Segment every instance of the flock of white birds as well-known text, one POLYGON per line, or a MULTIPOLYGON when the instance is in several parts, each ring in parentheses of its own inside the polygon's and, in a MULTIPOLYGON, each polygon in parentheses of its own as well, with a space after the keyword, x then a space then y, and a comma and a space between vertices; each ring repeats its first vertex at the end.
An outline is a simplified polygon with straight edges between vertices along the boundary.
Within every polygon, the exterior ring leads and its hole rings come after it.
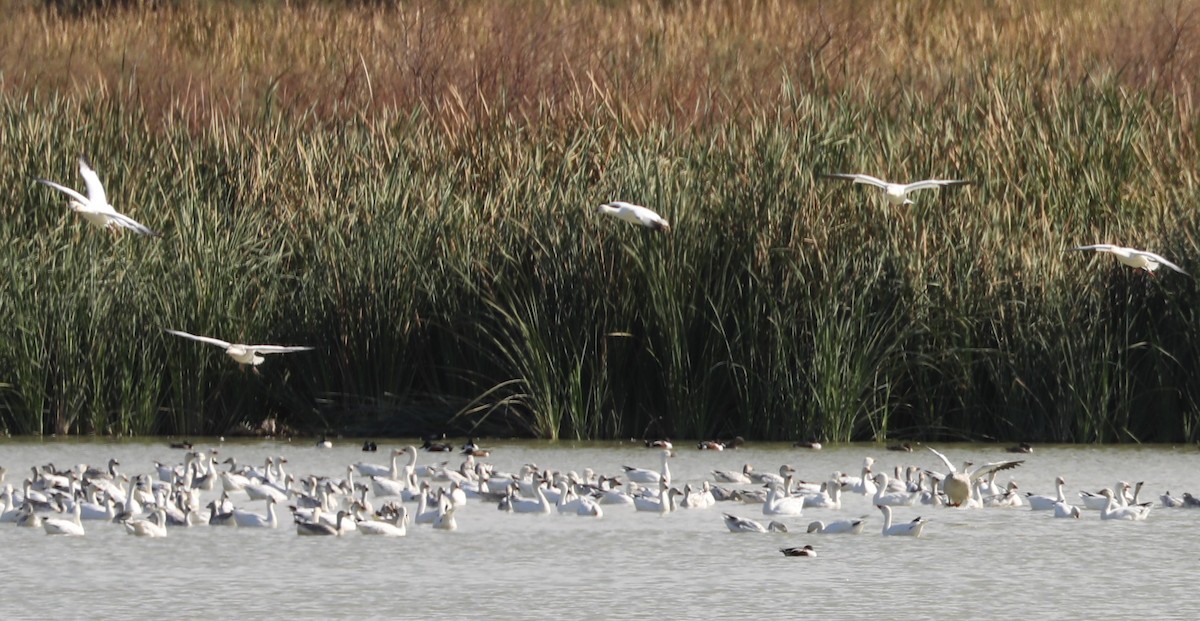
MULTIPOLYGON (((124 228, 143 236, 158 237, 159 233, 117 210, 109 201, 104 187, 98 174, 82 156, 79 160, 80 173, 84 180, 87 193, 86 197, 75 190, 49 180, 37 178, 36 181, 65 194, 71 199, 68 204, 71 209, 82 216, 88 223, 99 228, 114 230, 124 228)), ((893 183, 865 174, 827 173, 821 177, 849 180, 856 184, 868 185, 881 189, 889 205, 898 206, 914 204, 909 194, 920 190, 968 185, 971 181, 929 179, 906 184, 893 183)), ((257 345, 234 343, 211 337, 195 335, 184 331, 166 329, 170 334, 223 348, 227 355, 241 365, 257 366, 265 360, 262 354, 289 353, 312 350, 307 346, 257 345)), ((1156 253, 1109 244, 1075 246, 1073 250, 1090 250, 1111 254, 1125 265, 1152 273, 1162 265, 1186 275, 1182 268, 1156 253)), ((671 226, 665 218, 647 207, 621 201, 614 201, 598 205, 599 212, 653 231, 671 233, 671 226)))
MULTIPOLYGON (((1140 499, 1141 483, 1081 493, 1074 503, 1065 496, 1063 478, 1057 478, 1055 495, 1019 493, 1014 482, 997 483, 997 474, 1020 466, 1024 460, 1014 459, 958 468, 945 455, 927 446, 945 468, 897 467, 893 474, 875 471, 875 459, 866 458, 856 473, 833 472, 822 482, 799 481, 789 464, 764 473, 747 464, 740 470, 710 470, 709 480, 678 485, 669 469, 674 448, 658 449, 658 467, 626 466, 616 473, 554 471, 527 464, 516 472, 502 472, 481 460, 490 453, 471 442, 462 448, 461 461, 418 465, 420 451, 415 445, 391 450, 387 463, 354 462, 338 473, 292 475, 282 457, 268 457, 257 467, 218 457, 218 450, 187 450, 181 464, 154 463, 153 470, 134 475, 123 473, 116 458, 99 468, 82 464, 63 471, 49 465, 29 467, 30 476, 17 485, 5 483, 0 498, 0 521, 51 535, 83 536, 92 528, 120 528, 133 537, 166 538, 173 528, 218 527, 266 529, 293 528, 298 536, 407 536, 410 526, 455 532, 457 512, 482 510, 504 514, 567 515, 598 519, 618 510, 664 517, 676 511, 713 510, 731 533, 785 533, 796 529, 808 511, 836 517, 845 494, 869 499, 883 519, 868 532, 869 516, 809 521, 803 530, 810 535, 879 533, 884 536, 921 537, 930 522, 925 518, 894 520, 893 511, 933 510, 938 507, 1023 509, 1048 512, 1057 518, 1078 518, 1093 511, 1103 520, 1147 520, 1153 505, 1140 499)), ((1180 500, 1162 494, 1162 507, 1200 507, 1200 501, 1187 494, 1180 500)), ((816 548, 809 544, 779 549, 786 556, 816 556, 816 548)), ((312 450, 331 446, 324 438, 312 450)), ((8 474, 0 467, 0 482, 8 474)))

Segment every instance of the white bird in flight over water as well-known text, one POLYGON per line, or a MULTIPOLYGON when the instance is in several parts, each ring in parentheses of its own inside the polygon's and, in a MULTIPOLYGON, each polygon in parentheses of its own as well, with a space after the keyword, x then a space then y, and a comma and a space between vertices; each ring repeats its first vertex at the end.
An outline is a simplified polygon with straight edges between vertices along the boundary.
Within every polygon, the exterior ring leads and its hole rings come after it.
POLYGON ((240 364, 245 365, 257 366, 265 360, 261 354, 289 353, 313 350, 313 347, 303 346, 255 345, 237 344, 210 337, 200 336, 181 331, 166 329, 166 332, 182 337, 197 341, 214 345, 223 348, 226 354, 240 364))
POLYGON ((1123 265, 1144 270, 1151 274, 1161 266, 1165 266, 1177 272, 1187 275, 1188 273, 1177 265, 1164 258, 1156 253, 1108 244, 1096 244, 1074 247, 1073 250, 1084 251, 1091 250, 1113 254, 1123 265))
POLYGON ((869 175, 861 174, 828 173, 819 175, 823 177, 850 180, 857 184, 871 185, 883 190, 888 203, 892 205, 904 205, 913 204, 912 200, 908 198, 908 194, 918 190, 971 184, 966 180, 942 180, 932 179, 919 181, 908 184, 891 183, 869 175))
POLYGON ((81 174, 84 179, 88 196, 84 196, 72 189, 46 179, 36 178, 36 181, 66 194, 72 198, 69 204, 70 208, 81 215, 89 223, 100 228, 124 227, 142 235, 159 237, 158 233, 133 219, 116 211, 108 201, 104 188, 97 174, 82 156, 79 161, 81 174))
POLYGON ((615 217, 621 220, 642 226, 655 231, 669 233, 671 229, 669 222, 652 210, 642 206, 620 201, 615 201, 599 205, 598 211, 615 217))

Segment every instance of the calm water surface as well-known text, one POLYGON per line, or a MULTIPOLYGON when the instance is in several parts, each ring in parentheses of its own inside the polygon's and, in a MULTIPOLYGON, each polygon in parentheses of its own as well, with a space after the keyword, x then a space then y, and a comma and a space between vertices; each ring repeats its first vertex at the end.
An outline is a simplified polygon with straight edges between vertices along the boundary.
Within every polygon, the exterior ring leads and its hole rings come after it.
MULTIPOLYGON (((722 511, 762 520, 761 506, 720 503, 714 508, 677 511, 665 517, 607 505, 602 520, 572 516, 506 514, 476 499, 458 512, 458 531, 448 533, 410 524, 407 538, 365 537, 352 532, 341 538, 298 538, 285 509, 278 530, 198 527, 171 529, 168 539, 131 538, 118 525, 85 521, 85 538, 47 537, 42 531, 0 524, 0 569, 5 577, 3 619, 124 618, 463 619, 818 618, 822 619, 907 618, 1093 617, 1192 618, 1199 510, 1161 508, 1158 497, 1163 491, 1200 493, 1200 454, 1195 447, 1037 447, 1034 454, 1013 457, 994 445, 937 445, 954 461, 988 462, 1023 456, 1026 464, 999 477, 1017 481, 1023 491, 1052 494, 1054 477, 1065 476, 1068 500, 1120 481, 1145 481, 1142 500, 1155 500, 1156 508, 1146 523, 1102 521, 1094 510, 1077 521, 1023 509, 963 510, 915 506, 895 509, 900 521, 923 515, 931 520, 922 539, 880 537, 881 516, 866 497, 844 494, 842 510, 806 509, 803 517, 783 519, 793 528, 789 534, 732 534, 722 525, 722 511), (807 535, 803 528, 810 520, 869 515, 867 530, 860 536, 807 535), (819 551, 817 558, 785 558, 778 548, 809 543, 819 551)), ((746 462, 765 472, 790 463, 802 479, 820 481, 836 470, 857 472, 865 455, 877 458, 876 470, 911 464, 940 470, 941 463, 930 452, 897 453, 876 445, 854 445, 814 451, 760 444, 722 453, 679 447, 670 464, 674 485, 709 480, 712 468, 739 470, 746 462)), ((180 463, 184 454, 162 442, 10 441, 0 442, 0 465, 9 468, 8 483, 18 484, 32 464, 102 464, 116 456, 124 473, 153 473, 153 462, 180 463)), ((488 462, 510 472, 531 461, 544 468, 620 474, 622 465, 658 468, 657 452, 629 444, 496 442, 488 462)), ((360 444, 346 439, 328 451, 311 448, 308 442, 221 442, 220 457, 235 456, 240 463, 261 464, 267 455, 285 455, 290 473, 343 476, 349 463, 387 461, 386 450, 403 443, 381 442, 379 453, 361 453, 360 444)), ((421 453, 421 463, 461 459, 458 455, 421 453)), ((262 512, 264 502, 249 503, 238 493, 238 505, 262 512)))

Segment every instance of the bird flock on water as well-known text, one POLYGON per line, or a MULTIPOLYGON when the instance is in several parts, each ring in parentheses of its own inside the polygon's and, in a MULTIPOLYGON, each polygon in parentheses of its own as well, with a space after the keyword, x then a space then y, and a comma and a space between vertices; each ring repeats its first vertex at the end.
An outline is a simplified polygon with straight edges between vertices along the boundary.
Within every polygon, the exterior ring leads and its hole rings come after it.
MULTIPOLYGON (((610 473, 563 471, 526 464, 514 472, 504 472, 475 456, 483 449, 472 440, 459 451, 460 460, 445 460, 419 465, 420 455, 441 453, 412 446, 391 449, 387 463, 356 462, 335 473, 290 473, 284 457, 269 456, 259 465, 244 464, 214 448, 206 451, 187 447, 180 464, 158 463, 137 474, 125 473, 115 458, 100 466, 79 465, 61 470, 50 464, 28 467, 29 476, 16 485, 6 482, 7 470, 0 468, 0 521, 57 536, 84 536, 95 528, 119 528, 131 536, 161 539, 177 528, 223 527, 261 529, 293 528, 298 536, 363 536, 406 537, 414 527, 457 532, 461 512, 574 516, 597 520, 621 511, 665 518, 678 511, 708 510, 733 534, 864 535, 921 538, 936 520, 925 517, 942 508, 1027 510, 1075 520, 1094 513, 1100 520, 1144 521, 1155 508, 1200 508, 1200 498, 1163 493, 1159 505, 1141 499, 1143 484, 1120 481, 1114 486, 1067 497, 1064 477, 1056 477, 1054 495, 1019 491, 1015 481, 998 482, 998 474, 1021 467, 1026 458, 957 467, 947 456, 931 447, 925 464, 879 469, 873 457, 866 457, 857 471, 801 480, 791 465, 761 471, 746 463, 741 470, 711 470, 704 480, 680 484, 669 469, 674 449, 657 449, 656 467, 627 466, 610 473), (844 517, 843 496, 861 497, 877 509, 878 519, 866 514, 844 517)), ((818 551, 811 543, 778 548, 785 557, 815 557, 818 551)), ((333 444, 324 437, 312 449, 330 448, 333 444)), ((1030 453, 1033 447, 1024 444, 1011 452, 1030 453)), ((844 507, 849 511, 862 505, 858 500, 844 507)))

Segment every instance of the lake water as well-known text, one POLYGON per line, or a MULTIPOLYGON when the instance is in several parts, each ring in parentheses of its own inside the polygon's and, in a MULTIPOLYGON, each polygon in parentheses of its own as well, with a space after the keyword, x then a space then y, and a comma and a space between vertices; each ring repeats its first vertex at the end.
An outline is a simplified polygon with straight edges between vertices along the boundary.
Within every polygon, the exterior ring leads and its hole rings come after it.
MULTIPOLYGON (((732 534, 723 526, 722 511, 766 521, 760 506, 728 503, 661 516, 608 505, 601 520, 573 516, 508 514, 475 499, 458 512, 456 533, 410 524, 407 537, 298 537, 284 508, 279 529, 173 528, 166 539, 132 538, 117 524, 85 521, 86 537, 49 537, 43 531, 0 524, 0 572, 4 577, 3 619, 104 618, 478 619, 811 618, 821 619, 910 618, 1094 617, 1194 618, 1195 543, 1200 510, 1162 508, 1159 494, 1200 493, 1200 454, 1195 447, 1037 447, 1032 454, 1015 456, 994 445, 936 445, 953 460, 980 463, 1020 457, 1027 462, 997 479, 1017 481, 1022 490, 1053 495, 1055 476, 1065 476, 1067 498, 1079 504, 1077 492, 1145 480, 1142 500, 1153 500, 1156 508, 1146 522, 1101 521, 1098 511, 1085 511, 1081 520, 1063 520, 1027 508, 966 510, 920 506, 895 509, 897 521, 923 515, 930 520, 921 539, 880 536, 882 517, 866 497, 845 493, 842 510, 806 509, 803 517, 781 519, 792 528, 787 534, 732 534), (868 527, 860 536, 808 535, 803 528, 811 520, 868 515, 868 527), (816 558, 784 558, 778 548, 808 544, 817 548, 816 558)), ((746 462, 765 472, 790 463, 802 479, 820 481, 836 470, 857 473, 865 456, 875 457, 877 472, 908 464, 942 470, 931 452, 893 453, 878 445, 849 445, 812 451, 781 444, 751 445, 735 451, 712 452, 679 445, 670 465, 674 486, 711 480, 711 469, 739 470, 746 462)), ((159 441, 8 440, 0 443, 0 465, 9 468, 8 482, 18 486, 33 464, 102 465, 115 456, 123 473, 153 473, 153 462, 179 463, 184 454, 159 441)), ((635 444, 495 442, 486 461, 507 472, 531 462, 545 468, 619 474, 623 464, 658 469, 658 453, 635 444)), ((385 440, 376 454, 360 452, 361 441, 336 441, 332 450, 297 442, 245 441, 219 443, 220 456, 259 466, 269 454, 287 457, 289 473, 341 476, 354 462, 386 463, 388 449, 405 444, 385 440)), ((460 463, 458 454, 421 453, 420 464, 447 459, 460 463)), ((262 513, 264 504, 236 495, 237 504, 262 513)))

